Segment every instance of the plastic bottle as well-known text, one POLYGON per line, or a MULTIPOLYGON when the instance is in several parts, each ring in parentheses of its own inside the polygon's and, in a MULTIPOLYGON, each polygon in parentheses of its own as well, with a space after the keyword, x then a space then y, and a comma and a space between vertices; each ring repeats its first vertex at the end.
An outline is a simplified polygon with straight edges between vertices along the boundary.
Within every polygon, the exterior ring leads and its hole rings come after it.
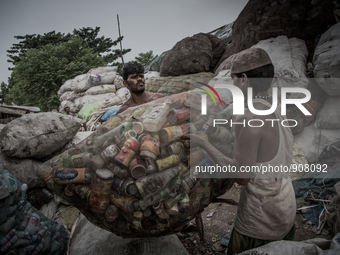
POLYGON ((111 203, 115 205, 119 208, 125 212, 130 213, 132 213, 139 208, 139 203, 137 199, 133 196, 128 196, 124 197, 119 195, 116 193, 112 192, 111 195, 110 199, 111 203))
POLYGON ((34 234, 38 231, 38 227, 40 220, 40 216, 36 213, 32 213, 32 214, 27 226, 26 225, 25 231, 27 231, 30 235, 34 234))
POLYGON ((110 201, 111 191, 111 186, 113 182, 113 176, 112 172, 106 169, 97 169, 96 172, 95 178, 91 193, 89 200, 89 203, 91 207, 91 210, 98 213, 104 213, 108 206, 110 201))
POLYGON ((84 183, 91 182, 91 181, 93 174, 92 170, 88 168, 66 168, 64 169, 55 171, 54 177, 54 181, 58 184, 62 184, 63 185, 73 183, 84 183))
POLYGON ((190 199, 187 193, 184 198, 178 202, 179 208, 179 212, 184 214, 188 214, 190 205, 190 199))
POLYGON ((134 226, 135 229, 140 229, 144 228, 142 226, 141 220, 142 222, 143 217, 143 213, 139 211, 135 211, 133 214, 134 218, 132 222, 134 226))
POLYGON ((215 119, 224 119, 229 120, 233 115, 233 104, 230 104, 230 105, 221 111, 217 113, 215 119))
POLYGON ((186 193, 190 193, 191 190, 198 184, 199 180, 200 179, 190 177, 190 172, 187 172, 183 177, 182 184, 181 182, 181 187, 186 193))
POLYGON ((93 157, 91 162, 92 168, 94 171, 98 169, 103 168, 105 166, 106 162, 103 157, 99 154, 98 154, 93 157))
POLYGON ((134 157, 130 163, 129 168, 130 174, 134 179, 138 179, 144 177, 146 174, 146 164, 144 160, 138 157, 134 157))
POLYGON ((156 161, 156 164, 159 172, 160 172, 171 167, 178 165, 181 161, 181 160, 180 156, 176 155, 172 155, 164 159, 160 159, 156 161))
POLYGON ((108 163, 113 163, 115 156, 117 156, 120 150, 116 144, 112 144, 107 147, 106 148, 101 154, 102 158, 108 163))
POLYGON ((89 163, 90 163, 93 157, 93 154, 91 153, 83 153, 75 155, 70 155, 66 153, 64 153, 63 156, 63 166, 66 167, 75 167, 77 168, 84 167, 89 163))
POLYGON ((119 193, 124 195, 125 196, 132 196, 136 194, 137 194, 138 190, 134 182, 131 178, 124 180, 118 179, 120 178, 115 177, 113 180, 113 184, 112 188, 116 190, 119 193))
POLYGON ((140 156, 145 158, 146 157, 154 159, 159 155, 159 148, 160 144, 159 140, 152 136, 148 134, 147 135, 143 137, 140 149, 140 156))
POLYGON ((167 183, 174 177, 182 171, 182 163, 177 166, 172 168, 170 168, 159 173, 151 174, 139 179, 135 182, 138 189, 143 198, 148 196, 164 188, 167 183))
POLYGON ((189 122, 190 120, 190 115, 191 113, 189 109, 174 109, 170 111, 167 117, 167 119, 169 123, 171 126, 176 125, 178 125, 184 122, 189 122))
POLYGON ((128 167, 130 163, 133 158, 139 151, 140 144, 138 140, 132 137, 125 141, 124 145, 119 153, 115 158, 114 161, 126 167, 128 167))
POLYGON ((170 189, 167 187, 165 187, 165 188, 152 195, 145 199, 139 200, 139 205, 142 210, 146 208, 146 207, 154 204, 160 201, 165 199, 169 194, 170 193, 170 189))
POLYGON ((160 218, 162 223, 167 223, 170 217, 169 216, 166 212, 164 208, 164 206, 162 202, 158 202, 154 204, 153 203, 152 207, 156 215, 160 218))
POLYGON ((150 112, 143 121, 144 130, 148 132, 158 132, 162 127, 166 121, 166 117, 169 112, 170 108, 170 102, 166 102, 159 105, 154 106, 150 112))
POLYGON ((109 205, 105 213, 105 217, 107 221, 112 222, 113 222, 117 219, 119 215, 119 211, 117 207, 116 206, 111 204, 112 205, 109 205))
POLYGON ((194 125, 190 123, 186 124, 183 124, 178 126, 174 126, 166 128, 161 129, 159 133, 161 143, 166 143, 174 141, 179 138, 183 135, 187 134, 196 133, 197 131, 194 125))

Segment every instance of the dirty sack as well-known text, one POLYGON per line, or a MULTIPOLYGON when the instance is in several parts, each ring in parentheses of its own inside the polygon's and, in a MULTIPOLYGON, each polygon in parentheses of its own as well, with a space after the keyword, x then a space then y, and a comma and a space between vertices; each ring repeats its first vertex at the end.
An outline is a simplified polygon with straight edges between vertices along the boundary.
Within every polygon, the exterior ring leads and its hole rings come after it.
POLYGON ((68 255, 77 254, 90 254, 113 255, 129 254, 140 255, 156 254, 169 255, 187 255, 189 254, 181 242, 176 235, 172 235, 157 237, 133 238, 126 238, 120 237, 112 233, 106 231, 94 225, 90 222, 82 215, 80 215, 72 230, 68 247, 68 255))
POLYGON ((0 143, 3 151, 6 155, 14 157, 23 158, 31 157, 40 158, 48 156, 62 147, 73 138, 81 126, 82 120, 68 115, 50 112, 45 113, 27 114, 7 124, 0 134, 0 143))
POLYGON ((225 42, 213 35, 200 33, 191 37, 187 37, 176 43, 176 44, 171 50, 167 51, 161 62, 160 69, 160 77, 173 76, 177 76, 202 72, 207 72, 212 71, 223 54, 225 50, 226 46, 225 42))
POLYGON ((20 182, 6 170, 0 169, 0 248, 1 254, 63 254, 67 248, 68 237, 64 228, 54 222, 49 220, 28 202, 26 197, 27 185, 20 182))

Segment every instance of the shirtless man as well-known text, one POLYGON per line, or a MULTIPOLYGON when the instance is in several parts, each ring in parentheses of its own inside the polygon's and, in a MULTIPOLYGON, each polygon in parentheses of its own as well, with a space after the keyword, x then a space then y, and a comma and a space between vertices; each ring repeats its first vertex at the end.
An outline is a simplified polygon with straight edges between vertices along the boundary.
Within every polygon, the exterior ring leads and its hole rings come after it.
MULTIPOLYGON (((234 181, 243 186, 241 192, 237 215, 228 248, 227 254, 234 254, 257 247, 276 240, 293 240, 295 232, 296 201, 294 192, 290 178, 281 178, 277 176, 251 176, 240 173, 234 181)), ((185 146, 189 147, 188 138, 192 147, 202 147, 219 166, 233 165, 239 171, 241 167, 266 165, 277 166, 290 166, 292 160, 293 144, 293 136, 289 127, 283 127, 280 122, 284 119, 280 113, 280 106, 274 113, 264 116, 255 115, 246 109, 244 115, 235 116, 234 123, 240 123, 255 119, 261 119, 265 124, 260 127, 251 127, 247 125, 235 125, 235 138, 233 158, 229 158, 216 149, 211 144, 201 137, 193 134, 182 137, 185 146), (272 126, 272 122, 264 121, 268 119, 281 119, 272 126)), ((238 53, 233 59, 231 65, 231 74, 234 85, 241 89, 246 100, 248 87, 253 87, 253 104, 255 109, 266 110, 270 108, 272 103, 272 96, 268 93, 274 74, 274 67, 268 55, 264 50, 252 48, 238 53)))
POLYGON ((130 98, 121 106, 117 113, 117 115, 125 110, 130 107, 136 106, 152 101, 165 96, 163 94, 155 93, 145 92, 145 87, 144 68, 141 64, 136 62, 131 62, 133 63, 128 63, 124 66, 123 71, 123 81, 124 85, 128 88, 131 94, 130 98))

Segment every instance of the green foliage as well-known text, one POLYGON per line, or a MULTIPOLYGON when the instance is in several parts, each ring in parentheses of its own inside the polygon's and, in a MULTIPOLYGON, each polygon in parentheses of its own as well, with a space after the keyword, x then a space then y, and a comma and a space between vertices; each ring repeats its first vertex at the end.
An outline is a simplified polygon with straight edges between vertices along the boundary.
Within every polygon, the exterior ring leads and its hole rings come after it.
POLYGON ((1 82, 0 89, 0 103, 4 103, 4 101, 5 97, 8 92, 8 86, 5 82, 1 82))
MULTIPOLYGON (((69 33, 67 34, 62 33, 53 31, 39 35, 34 34, 22 36, 14 36, 14 38, 21 40, 19 43, 15 44, 7 51, 9 59, 6 61, 11 63, 15 66, 20 60, 20 57, 26 53, 28 49, 39 49, 43 47, 48 44, 57 45, 69 41, 72 37, 78 36, 82 38, 84 45, 87 44, 87 47, 92 48, 94 53, 96 53, 104 58, 104 63, 107 64, 112 62, 116 60, 120 55, 120 50, 111 49, 112 47, 117 45, 121 41, 123 40, 123 37, 119 37, 118 39, 114 41, 110 38, 105 38, 104 36, 98 37, 100 31, 100 27, 96 27, 95 29, 88 27, 86 28, 84 27, 80 29, 74 29, 72 34, 69 33)), ((132 50, 130 49, 123 49, 123 55, 132 50)), ((8 68, 11 70, 14 68, 8 68)))
POLYGON ((135 57, 135 60, 141 64, 145 67, 151 63, 157 56, 158 58, 158 55, 154 56, 152 50, 149 51, 145 53, 139 53, 137 57, 135 57))
POLYGON ((25 105, 38 106, 43 111, 59 108, 59 101, 57 92, 62 84, 67 80, 73 78, 78 75, 86 73, 89 69, 105 65, 104 61, 93 49, 89 48, 82 38, 78 37, 72 37, 69 41, 55 45, 49 44, 36 49, 28 49, 26 53, 20 57, 20 61, 17 61, 12 73, 14 86, 9 91, 5 100, 12 101, 19 105, 25 105))

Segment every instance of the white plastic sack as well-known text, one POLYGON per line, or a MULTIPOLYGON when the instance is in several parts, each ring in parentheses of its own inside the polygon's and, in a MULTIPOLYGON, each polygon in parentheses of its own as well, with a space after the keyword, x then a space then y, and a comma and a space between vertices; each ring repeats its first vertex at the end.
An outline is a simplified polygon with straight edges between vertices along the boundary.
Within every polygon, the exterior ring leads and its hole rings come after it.
MULTIPOLYGON (((275 73, 273 82, 272 86, 281 88, 282 87, 296 87, 307 88, 308 84, 308 80, 305 74, 306 72, 306 58, 308 54, 308 51, 304 41, 300 39, 296 38, 292 38, 288 39, 286 36, 278 36, 278 37, 260 41, 260 42, 252 46, 251 48, 261 48, 265 50, 268 54, 275 68, 275 73)), ((305 97, 304 94, 293 93, 292 95, 288 95, 288 98, 294 98, 305 97)), ((279 97, 280 95, 280 88, 279 90, 279 97)))
POLYGON ((117 75, 116 76, 113 83, 115 85, 117 90, 126 86, 124 84, 123 82, 123 78, 121 76, 117 75))
POLYGON ((340 129, 340 96, 336 96, 332 97, 329 97, 325 102, 322 107, 319 111, 317 115, 317 120, 316 124, 318 128, 327 129, 340 129))
POLYGON ((107 72, 109 73, 97 74, 91 74, 89 77, 89 81, 91 85, 91 86, 95 86, 105 84, 113 84, 116 76, 116 72, 107 72))
POLYGON ((301 146, 305 153, 307 159, 309 163, 315 162, 325 147, 336 142, 340 141, 340 129, 319 129, 315 127, 315 121, 308 126, 304 128, 303 132, 299 133, 294 136, 295 143, 301 146))
POLYGON ((314 68, 314 76, 320 87, 327 93, 332 96, 340 95, 340 53, 339 49, 340 41, 340 23, 337 23, 327 30, 321 37, 319 41, 315 50, 313 58, 314 68), (332 77, 334 79, 328 79, 332 77))
POLYGON ((60 88, 58 92, 57 91, 58 97, 59 97, 67 91, 73 91, 74 89, 73 85, 72 87, 73 83, 73 80, 72 79, 65 81, 65 82, 60 88))
POLYGON ((48 156, 55 151, 60 149, 74 137, 80 127, 82 120, 71 116, 57 113, 45 112, 47 113, 27 114, 14 120, 7 124, 0 134, 0 143, 3 151, 9 156, 22 158, 31 157, 42 158, 48 156))
POLYGON ((76 222, 73 226, 68 246, 68 255, 77 254, 89 254, 112 255, 130 254, 139 255, 153 254, 172 255, 174 254, 179 255, 187 255, 189 254, 178 237, 174 234, 166 236, 156 237, 134 238, 125 238, 117 236, 116 235, 94 225, 90 222, 81 214, 76 222))
POLYGON ((66 144, 63 148, 63 150, 67 150, 75 145, 79 143, 85 139, 94 132, 90 131, 87 131, 85 132, 77 132, 76 134, 69 143, 66 144))
POLYGON ((116 66, 104 66, 106 67, 101 67, 90 69, 88 72, 88 74, 101 74, 109 72, 114 72, 118 70, 118 67, 116 66))
POLYGON ((109 99, 114 97, 117 95, 114 93, 105 93, 107 94, 93 95, 86 95, 75 100, 75 104, 79 110, 83 108, 82 107, 88 104, 92 103, 105 99, 105 100, 109 100, 109 99))
POLYGON ((124 86, 124 87, 119 89, 116 91, 116 95, 119 96, 130 95, 130 91, 124 86))
POLYGON ((320 238, 316 238, 302 241, 298 242, 299 241, 288 241, 284 240, 271 242, 265 245, 240 253, 238 255, 262 254, 271 255, 278 255, 276 254, 285 255, 297 254, 302 255, 308 255, 312 254, 317 255, 335 255, 339 254, 340 246, 340 233, 334 236, 333 240, 328 240, 320 238))
POLYGON ((116 91, 116 86, 111 84, 104 84, 106 85, 101 85, 93 87, 87 90, 86 93, 88 95, 95 95, 109 93, 115 93, 116 91))
POLYGON ((87 90, 91 87, 91 83, 89 79, 89 77, 87 74, 82 80, 78 81, 74 81, 75 85, 74 86, 74 91, 77 93, 85 92, 87 90))
POLYGON ((34 188, 43 187, 45 186, 45 182, 38 176, 38 170, 39 168, 42 164, 42 162, 33 159, 29 159, 11 158, 7 156, 0 150, 0 168, 5 169, 9 172, 17 179, 21 182, 27 184, 29 189, 34 188))
MULTIPOLYGON (((60 101, 70 100, 68 99, 70 96, 70 95, 74 93, 73 91, 67 91, 63 93, 59 98, 60 101)), ((71 99, 70 101, 72 101, 71 99)))

